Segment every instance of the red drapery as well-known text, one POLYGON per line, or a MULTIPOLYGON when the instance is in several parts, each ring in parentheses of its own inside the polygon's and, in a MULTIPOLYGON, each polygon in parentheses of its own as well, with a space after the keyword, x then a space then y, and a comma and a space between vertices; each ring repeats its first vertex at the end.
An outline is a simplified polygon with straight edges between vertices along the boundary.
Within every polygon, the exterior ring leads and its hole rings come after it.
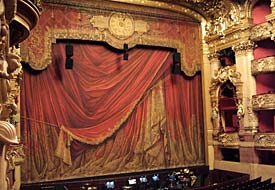
MULTIPOLYGON (((196 164, 204 159, 203 146, 202 123, 202 100, 200 94, 201 84, 199 75, 189 80, 180 75, 170 75, 170 69, 172 62, 172 52, 162 49, 156 50, 148 48, 135 48, 129 51, 129 60, 124 62, 122 53, 116 53, 102 45, 92 44, 74 44, 74 70, 65 70, 65 43, 58 43, 53 46, 53 64, 49 66, 47 70, 36 74, 25 72, 21 87, 21 114, 23 141, 30 148, 29 153, 32 160, 25 166, 36 168, 36 173, 45 172, 45 163, 52 159, 60 127, 63 126, 59 135, 59 139, 63 140, 63 148, 69 147, 72 151, 70 155, 75 161, 87 148, 87 144, 96 145, 93 155, 95 160, 89 162, 95 171, 95 164, 104 159, 105 165, 117 163, 120 171, 124 171, 126 164, 137 162, 139 155, 146 153, 146 164, 139 160, 140 164, 139 169, 171 167, 188 164, 196 164), (154 154, 163 152, 162 156, 154 154), (47 149, 41 150, 46 145, 47 149), (196 145, 195 141, 201 142, 196 145)), ((69 164, 73 164, 70 159, 62 158, 69 164)), ((63 157, 69 156, 67 152, 63 152, 63 157)), ((137 170, 133 164, 132 170, 137 170)))

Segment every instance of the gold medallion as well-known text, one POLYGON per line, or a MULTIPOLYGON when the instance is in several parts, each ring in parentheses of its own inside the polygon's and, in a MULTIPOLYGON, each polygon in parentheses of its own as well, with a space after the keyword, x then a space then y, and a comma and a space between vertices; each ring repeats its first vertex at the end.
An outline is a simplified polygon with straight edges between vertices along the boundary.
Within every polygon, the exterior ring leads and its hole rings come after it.
POLYGON ((129 14, 125 13, 112 13, 109 19, 109 31, 115 36, 119 38, 124 39, 130 37, 134 32, 134 21, 132 17, 129 14))

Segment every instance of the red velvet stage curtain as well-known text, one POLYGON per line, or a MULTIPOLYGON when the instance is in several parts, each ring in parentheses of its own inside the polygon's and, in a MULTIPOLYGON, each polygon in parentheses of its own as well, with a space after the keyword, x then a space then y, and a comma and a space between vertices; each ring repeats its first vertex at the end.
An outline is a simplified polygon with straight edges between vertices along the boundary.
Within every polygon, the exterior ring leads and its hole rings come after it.
POLYGON ((198 165, 204 162, 203 128, 201 87, 200 74, 188 79, 180 75, 171 75, 170 70, 172 62, 172 53, 166 49, 135 48, 129 51, 129 61, 124 61, 122 53, 116 53, 109 48, 100 44, 86 44, 74 43, 74 70, 65 70, 65 43, 58 43, 53 45, 53 63, 44 71, 34 73, 25 71, 21 86, 21 120, 22 140, 27 148, 27 161, 23 164, 26 171, 23 181, 40 181, 51 179, 60 179, 74 177, 82 175, 99 175, 92 172, 101 172, 100 174, 125 172, 149 169, 159 169, 169 167, 177 167, 187 165, 198 165), (70 149, 60 154, 64 162, 70 165, 63 168, 57 168, 61 163, 54 155, 55 149, 61 138, 63 150, 70 149))

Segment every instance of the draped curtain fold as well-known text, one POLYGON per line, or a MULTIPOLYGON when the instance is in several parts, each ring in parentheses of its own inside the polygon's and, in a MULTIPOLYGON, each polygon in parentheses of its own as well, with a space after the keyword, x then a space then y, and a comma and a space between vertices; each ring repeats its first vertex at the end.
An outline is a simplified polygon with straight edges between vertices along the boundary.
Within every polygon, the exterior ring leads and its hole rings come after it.
POLYGON ((201 87, 200 74, 191 78, 187 78, 180 75, 171 75, 170 70, 172 62, 172 53, 166 49, 136 48, 129 51, 129 61, 123 60, 123 53, 114 51, 100 44, 86 44, 78 43, 74 44, 74 70, 65 70, 65 43, 58 43, 53 45, 53 62, 46 71, 35 73, 25 71, 21 86, 21 125, 23 141, 28 148, 29 159, 24 165, 31 173, 27 173, 23 181, 70 177, 82 175, 92 175, 153 169, 201 164, 204 162, 203 128, 201 87), (59 156, 69 165, 58 169, 52 169, 61 163, 54 157, 54 149, 59 145, 59 156))

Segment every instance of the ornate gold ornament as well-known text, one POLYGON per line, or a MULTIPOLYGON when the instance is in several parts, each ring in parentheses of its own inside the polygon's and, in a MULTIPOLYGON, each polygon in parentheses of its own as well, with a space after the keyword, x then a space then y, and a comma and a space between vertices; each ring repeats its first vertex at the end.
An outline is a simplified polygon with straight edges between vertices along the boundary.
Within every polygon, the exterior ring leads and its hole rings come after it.
POLYGON ((252 98, 252 102, 253 110, 266 110, 275 109, 275 94, 262 94, 258 95, 253 95, 252 98))
POLYGON ((219 133, 217 137, 218 144, 220 144, 224 146, 238 146, 239 144, 239 138, 238 133, 219 133))
POLYGON ((233 84, 238 82, 239 81, 240 81, 241 74, 240 73, 235 71, 231 66, 228 66, 220 68, 213 78, 212 79, 211 86, 216 86, 218 82, 219 83, 226 83, 224 82, 229 81, 233 83, 233 84))
POLYGON ((269 72, 274 72, 275 70, 275 56, 270 56, 272 57, 267 57, 259 59, 255 59, 251 61, 251 66, 252 74, 257 74, 269 72))
POLYGON ((252 50, 256 47, 258 46, 255 44, 256 43, 250 40, 246 40, 248 41, 243 41, 238 44, 233 46, 232 48, 235 53, 235 55, 240 55, 244 54, 244 56, 247 52, 248 51, 252 50))
POLYGON ((216 35, 222 37, 226 36, 225 35, 225 31, 230 29, 233 28, 239 24, 241 19, 240 16, 240 12, 237 6, 233 6, 233 4, 227 4, 223 1, 221 1, 215 5, 211 10, 215 10, 217 12, 213 13, 215 12, 212 13, 214 19, 211 20, 206 24, 205 29, 206 33, 206 37, 209 38, 216 35), (231 8, 226 8, 229 7, 231 8))
POLYGON ((97 15, 93 16, 90 20, 90 23, 101 32, 104 32, 104 30, 108 29, 111 34, 115 37, 121 40, 125 40, 133 36, 135 32, 139 35, 148 32, 148 23, 142 20, 134 20, 132 16, 133 15, 131 15, 127 13, 116 12, 112 12, 109 17, 108 17, 101 15, 97 15))
POLYGON ((213 138, 216 139, 218 136, 220 131, 223 131, 223 126, 220 125, 220 118, 223 116, 220 116, 218 107, 219 101, 219 94, 219 90, 220 86, 228 81, 229 81, 236 87, 237 111, 237 116, 240 121, 243 118, 244 114, 244 108, 242 98, 243 100, 242 88, 241 75, 238 71, 237 73, 235 66, 228 66, 224 67, 221 67, 215 74, 211 81, 210 89, 211 107, 212 107, 211 116, 212 121, 214 130, 213 134, 213 138))
POLYGON ((214 59, 218 59, 219 55, 217 52, 213 52, 215 53, 208 54, 208 59, 210 60, 214 59))
MULTIPOLYGON (((149 33, 149 25, 158 24, 160 19, 142 16, 138 17, 133 15, 134 14, 119 12, 112 12, 106 11, 100 15, 94 10, 89 10, 89 12, 83 9, 83 7, 78 7, 82 11, 79 15, 88 18, 78 22, 76 27, 72 26, 66 28, 59 26, 52 26, 50 22, 42 26, 38 25, 34 30, 33 35, 30 36, 29 39, 22 43, 21 53, 22 59, 30 65, 34 70, 43 70, 52 62, 52 44, 56 42, 57 39, 77 39, 93 41, 102 41, 107 43, 111 46, 118 49, 123 49, 123 45, 127 42, 129 49, 137 45, 145 45, 175 48, 181 55, 182 62, 187 64, 181 64, 181 70, 189 76, 192 76, 201 69, 201 57, 197 56, 193 58, 191 63, 187 63, 183 60, 187 57, 191 57, 186 55, 187 50, 186 49, 191 47, 185 47, 185 43, 176 36, 171 37, 165 33, 162 36, 151 33, 149 33), (30 51, 29 47, 38 48, 39 53, 30 51)), ((50 7, 45 7, 44 14, 50 14, 50 7)), ((173 22, 168 21, 170 26, 172 27, 173 22)), ((195 32, 199 32, 199 28, 193 31, 195 32)), ((192 54, 199 54, 198 50, 192 54)), ((191 28, 195 28, 193 24, 191 28)), ((75 6, 72 10, 77 8, 75 6)))
POLYGON ((124 39, 129 37, 133 34, 135 30, 135 26, 133 18, 128 14, 126 13, 112 13, 109 19, 109 31, 115 36, 121 39, 124 39))
POLYGON ((248 97, 246 97, 246 105, 248 105, 246 109, 246 114, 248 117, 249 124, 250 123, 254 123, 254 124, 253 128, 254 127, 258 126, 258 118, 256 114, 253 110, 252 103, 252 98, 248 97))
POLYGON ((15 166, 19 165, 24 161, 25 157, 24 149, 23 144, 20 144, 16 145, 10 145, 6 153, 6 159, 8 162, 8 170, 12 170, 15 169, 15 166))
POLYGON ((256 149, 274 149, 275 147, 275 134, 273 133, 259 133, 255 135, 254 140, 256 149))
POLYGON ((273 27, 272 27, 271 23, 267 22, 266 22, 264 23, 263 23, 256 25, 251 28, 250 39, 253 41, 258 41, 272 37, 271 36, 273 27))

